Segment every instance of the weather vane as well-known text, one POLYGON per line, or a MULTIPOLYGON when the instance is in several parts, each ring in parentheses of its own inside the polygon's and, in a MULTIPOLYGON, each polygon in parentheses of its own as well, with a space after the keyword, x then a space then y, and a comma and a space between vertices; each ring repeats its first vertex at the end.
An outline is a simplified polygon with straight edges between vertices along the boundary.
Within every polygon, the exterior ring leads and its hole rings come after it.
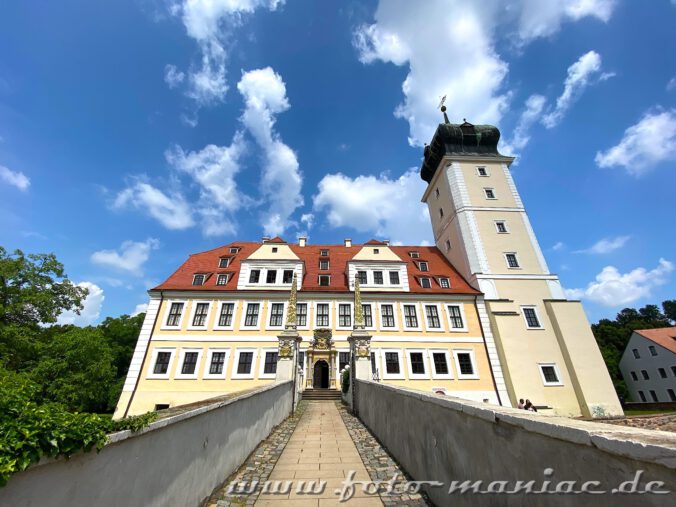
POLYGON ((443 113, 444 119, 446 124, 450 124, 449 120, 446 113, 446 108, 445 103, 446 99, 446 95, 442 96, 444 97, 440 97, 440 101, 438 107, 441 111, 443 113))

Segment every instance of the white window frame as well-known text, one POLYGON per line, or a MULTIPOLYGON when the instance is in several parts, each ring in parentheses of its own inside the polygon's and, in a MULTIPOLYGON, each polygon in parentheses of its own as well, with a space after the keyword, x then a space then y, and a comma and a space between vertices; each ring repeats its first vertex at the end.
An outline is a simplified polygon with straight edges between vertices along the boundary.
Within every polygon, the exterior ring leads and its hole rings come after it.
POLYGON ((520 260, 516 252, 504 252, 503 254, 505 261, 507 269, 514 270, 518 270, 522 269, 520 260), (515 258, 518 265, 514 267, 510 266, 509 261, 507 257, 509 255, 514 255, 515 258))
POLYGON ((405 367, 403 359, 403 353, 402 349, 398 348, 384 348, 380 350, 382 362, 381 360, 382 367, 381 376, 382 379, 388 379, 393 380, 397 379, 401 380, 405 379, 405 367), (399 366, 400 374, 388 374, 386 365, 385 356, 386 353, 397 353, 398 355, 399 366))
POLYGON ((188 300, 180 299, 172 299, 166 301, 165 306, 165 315, 164 313, 161 329, 164 330, 181 330, 182 328, 184 319, 187 312, 187 308, 188 300), (167 324, 169 317, 171 308, 173 303, 183 303, 183 309, 177 326, 170 326, 167 324))
POLYGON ((523 305, 519 308, 521 308, 521 313, 527 330, 544 330, 543 321, 536 305, 523 305), (539 324, 539 327, 530 327, 526 318, 525 314, 524 309, 533 309, 539 324))
POLYGON ((239 253, 240 249, 240 247, 230 247, 229 251, 231 255, 232 254, 236 254, 239 253))
POLYGON ((402 302, 401 304, 402 320, 402 324, 404 331, 422 331, 420 306, 419 303, 414 303, 402 302), (408 327, 406 324, 406 317, 404 309, 405 306, 414 306, 416 313, 417 326, 413 327, 408 327))
POLYGON ((153 350, 146 377, 148 379, 169 379, 173 366, 173 362, 176 355, 176 347, 157 347, 153 349, 153 350), (153 373, 159 352, 170 352, 170 356, 166 374, 157 374, 153 373))
POLYGON ((318 274, 317 285, 319 287, 331 287, 331 275, 329 274, 318 274), (322 277, 328 277, 329 282, 328 285, 321 285, 320 281, 322 277))
POLYGON ((218 273, 216 276, 216 286, 222 286, 220 287, 227 285, 230 279, 230 274, 226 273, 218 273), (225 283, 218 283, 221 278, 221 277, 225 277, 225 283))
POLYGON ((485 187, 483 189, 484 191, 484 195, 487 200, 497 200, 497 195, 495 191, 495 188, 491 187, 485 187), (493 196, 494 197, 489 197, 488 194, 489 189, 492 192, 493 196))
POLYGON ((226 256, 221 256, 223 257, 219 257, 219 261, 218 268, 220 269, 224 269, 228 267, 229 267, 232 257, 226 256), (221 263, 222 260, 226 260, 227 261, 224 267, 223 265, 222 267, 221 263))
POLYGON ((419 251, 410 251, 409 253, 409 257, 413 259, 419 259, 420 255, 419 256, 419 251))
POLYGON ((489 177, 490 175, 490 171, 488 167, 486 166, 476 166, 476 173, 478 177, 489 177), (480 168, 484 170, 486 174, 484 175, 480 174, 480 168))
POLYGON ((371 307, 372 325, 370 326, 365 326, 364 328, 368 330, 375 330, 377 326, 376 325, 376 313, 374 307, 374 303, 372 302, 366 302, 362 301, 362 305, 367 305, 371 307))
POLYGON ((191 305, 190 316, 188 321, 187 330, 207 330, 209 325, 209 321, 211 317, 211 313, 213 302, 205 300, 192 300, 191 305), (208 304, 207 315, 205 321, 205 325, 201 326, 194 326, 193 321, 196 311, 198 304, 208 304))
POLYGON ((197 379, 199 376, 200 369, 203 352, 203 348, 191 347, 182 347, 180 351, 178 365, 174 377, 176 379, 197 379), (197 359, 195 368, 195 372, 191 374, 185 374, 181 373, 182 368, 185 358, 185 354, 189 352, 197 352, 197 359))
POLYGON ((447 277, 437 277, 437 282, 440 288, 445 289, 450 289, 451 287, 450 279, 447 277), (446 287, 445 288, 442 284, 442 280, 445 280, 448 286, 446 287))
POLYGON ((287 315, 288 301, 271 300, 267 302, 266 323, 266 329, 271 330, 275 330, 284 329, 287 315), (283 306, 282 324, 278 326, 274 326, 270 324, 272 314, 271 312, 273 304, 282 304, 283 306))
POLYGON ((502 219, 498 220, 494 220, 495 227, 498 234, 508 234, 511 232, 510 231, 507 225, 507 221, 505 219, 502 219), (505 231, 500 231, 498 225, 500 223, 502 223, 505 229, 505 231))
POLYGON ((457 375, 457 380, 466 380, 473 379, 475 380, 480 378, 474 350, 472 349, 454 349, 453 352, 455 367, 457 375), (458 354, 470 353, 470 357, 472 364, 474 374, 468 375, 470 374, 462 374, 459 363, 458 354))
POLYGON ((444 325, 444 313, 441 307, 441 303, 424 302, 422 305, 423 315, 425 326, 425 331, 435 333, 447 332, 444 325), (427 319, 426 306, 436 306, 437 310, 440 326, 439 328, 430 328, 427 319))
POLYGON ((256 300, 252 301, 243 301, 242 306, 242 313, 240 319, 240 330, 260 330, 261 326, 261 321, 263 318, 263 313, 264 301, 260 300, 256 300), (256 326, 245 326, 248 304, 259 304, 259 310, 257 322, 256 326))
POLYGON ((230 348, 209 348, 207 352, 207 359, 204 365, 204 369, 202 378, 207 380, 216 379, 224 380, 226 378, 230 355, 230 348), (223 372, 219 374, 212 374, 209 372, 213 354, 218 352, 224 352, 225 354, 224 362, 223 367, 223 372))
POLYGON ((313 301, 312 304, 312 310, 313 329, 325 329, 323 328, 333 329, 333 309, 331 301, 313 301), (327 326, 319 326, 317 323, 317 304, 327 304, 329 308, 329 321, 327 326))
POLYGON ((450 352, 448 349, 428 349, 428 355, 430 367, 431 374, 433 379, 453 379, 453 366, 451 361, 450 352), (443 374, 437 373, 434 361, 434 354, 444 354, 447 365, 448 370, 448 374, 443 374))
POLYGON ((330 269, 330 259, 328 258, 320 258, 319 263, 319 270, 322 271, 326 271, 330 269), (326 266, 327 267, 322 267, 322 266, 325 262, 326 266))
POLYGON ((429 289, 433 288, 432 281, 432 277, 430 276, 417 276, 419 284, 421 288, 429 288, 429 289), (428 287, 426 287, 424 286, 422 280, 425 279, 429 281, 430 286, 428 287))
POLYGON ((381 332, 392 331, 399 331, 400 327, 398 315, 398 306, 396 302, 391 302, 386 301, 382 302, 378 302, 378 313, 379 329, 381 332), (392 305, 393 309, 394 327, 384 327, 382 320, 382 305, 392 305))
MULTIPOLYGON (((264 373, 266 353, 271 352, 278 352, 278 348, 271 347, 267 347, 269 348, 264 348, 258 349, 260 354, 258 378, 261 379, 273 379, 276 377, 276 373, 268 374, 264 373)), ((278 358, 277 366, 279 366, 279 356, 278 358)))
POLYGON ((238 308, 237 301, 229 300, 219 301, 217 305, 217 312, 215 316, 214 321, 213 330, 233 330, 235 322, 237 309, 238 308), (219 323, 223 304, 233 304, 233 313, 230 326, 219 326, 219 323))
POLYGON ((233 360, 231 375, 231 379, 252 379, 255 377, 257 356, 258 356, 258 349, 249 347, 238 347, 235 351, 234 362, 233 360), (244 352, 251 352, 253 353, 250 373, 246 374, 238 374, 237 371, 240 355, 244 352))
POLYGON ((538 363, 538 367, 544 386, 563 386, 561 374, 556 363, 538 363), (554 370, 558 379, 558 382, 548 382, 544 374, 543 367, 553 367, 554 370))
POLYGON ((205 273, 194 273, 191 285, 196 287, 203 286, 205 285, 208 278, 209 278, 209 274, 205 273), (195 284, 195 277, 197 276, 204 276, 203 280, 201 284, 195 284))
POLYGON ((426 349, 406 349, 407 362, 408 378, 411 380, 422 380, 430 378, 430 370, 428 364, 428 358, 426 349), (411 357, 411 353, 422 353, 424 372, 423 374, 414 374, 412 371, 411 357))
POLYGON ((464 305, 462 302, 456 303, 448 303, 448 302, 444 304, 444 309, 449 332, 468 332, 468 325, 465 312, 464 305), (448 306, 455 306, 459 307, 461 316, 463 323, 463 328, 456 328, 452 326, 450 312, 448 312, 448 306))
POLYGON ((354 323, 354 316, 355 318, 354 309, 354 302, 336 301, 336 329, 349 330, 353 329, 354 323), (340 318, 339 309, 340 305, 347 305, 350 307, 351 317, 351 325, 347 326, 340 326, 340 318))
MULTIPOLYGON (((335 372, 335 377, 333 378, 341 380, 339 366, 340 368, 340 353, 350 353, 350 348, 337 348, 336 351, 334 368, 335 372)), ((349 366, 350 362, 349 360, 348 364, 349 366)), ((369 360, 370 362, 370 357, 369 360)))
POLYGON ((429 272, 429 262, 425 261, 417 261, 419 271, 427 273, 429 272), (424 270, 423 271, 422 266, 424 263, 427 269, 424 270))
POLYGON ((306 318, 306 324, 303 326, 299 325, 298 324, 297 329, 305 330, 309 330, 310 329, 311 319, 311 313, 312 305, 310 301, 298 301, 297 304, 305 304, 307 309, 306 318))

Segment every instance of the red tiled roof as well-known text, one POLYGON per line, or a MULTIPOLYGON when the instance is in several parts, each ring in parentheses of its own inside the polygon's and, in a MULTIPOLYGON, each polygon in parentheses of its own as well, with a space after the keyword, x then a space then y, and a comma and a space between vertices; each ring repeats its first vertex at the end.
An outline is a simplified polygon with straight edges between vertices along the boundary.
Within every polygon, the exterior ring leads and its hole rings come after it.
MULTIPOLYGON (((165 281, 152 290, 236 291, 241 263, 262 245, 259 242, 237 242, 204 252, 193 254, 165 281), (231 273, 226 285, 216 286, 217 276, 210 276, 203 286, 193 286, 192 282, 194 273, 231 273), (230 265, 226 268, 218 268, 219 257, 231 256, 230 265), (229 254, 232 246, 242 248, 237 254, 229 254)), ((420 246, 391 246, 389 247, 407 266, 410 292, 425 294, 480 294, 469 285, 436 247, 420 246), (432 288, 423 288, 417 280, 421 277, 429 277, 432 281, 432 288), (449 278, 450 288, 446 289, 439 287, 438 277, 449 278), (416 261, 424 261, 428 263, 429 272, 421 272, 416 261), (413 250, 420 253, 420 259, 412 259, 407 253, 413 250)), ((349 292, 347 276, 347 263, 362 249, 363 245, 355 245, 348 247, 342 245, 308 245, 303 247, 291 243, 289 247, 305 265, 305 272, 301 292, 349 292), (319 286, 318 274, 330 274, 330 286, 319 286), (319 270, 319 260, 329 260, 329 270, 319 270), (319 255, 321 250, 329 250, 329 257, 319 255)))
POLYGON ((642 330, 635 330, 636 333, 675 353, 676 353, 676 326, 670 327, 642 330))
POLYGON ((373 239, 372 239, 365 243, 365 245, 387 245, 387 243, 373 239))
POLYGON ((286 244, 286 241, 281 238, 282 237, 277 236, 265 242, 270 243, 281 243, 286 244))

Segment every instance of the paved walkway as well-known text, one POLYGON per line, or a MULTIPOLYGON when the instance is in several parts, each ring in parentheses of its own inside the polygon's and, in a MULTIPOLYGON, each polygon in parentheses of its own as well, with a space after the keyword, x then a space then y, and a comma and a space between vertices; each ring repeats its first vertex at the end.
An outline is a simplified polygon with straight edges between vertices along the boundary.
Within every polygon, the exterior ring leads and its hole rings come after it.
POLYGON ((407 482, 402 471, 362 423, 341 405, 333 401, 302 401, 295 414, 275 429, 269 437, 259 445, 237 472, 228 479, 220 490, 215 492, 207 503, 209 507, 249 506, 298 507, 319 507, 346 504, 353 507, 388 506, 427 506, 425 500, 418 494, 403 491, 398 487, 386 494, 383 487, 378 493, 376 485, 365 486, 359 481, 387 481, 397 474, 397 483, 407 482), (340 497, 351 480, 357 482, 346 499, 340 497))

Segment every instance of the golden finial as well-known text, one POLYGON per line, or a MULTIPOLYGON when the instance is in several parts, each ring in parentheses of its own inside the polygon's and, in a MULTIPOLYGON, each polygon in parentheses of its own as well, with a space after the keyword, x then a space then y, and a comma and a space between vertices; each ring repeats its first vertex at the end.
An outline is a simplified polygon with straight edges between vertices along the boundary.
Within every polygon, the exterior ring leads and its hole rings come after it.
POLYGON ((297 325, 296 309, 297 305, 297 284, 295 272, 293 275, 291 288, 288 305, 287 312, 287 318, 285 328, 288 329, 296 329, 297 325))
POLYGON ((359 279, 355 277, 354 294, 354 310, 355 314, 354 325, 354 329, 363 329, 365 326, 360 290, 359 279))

